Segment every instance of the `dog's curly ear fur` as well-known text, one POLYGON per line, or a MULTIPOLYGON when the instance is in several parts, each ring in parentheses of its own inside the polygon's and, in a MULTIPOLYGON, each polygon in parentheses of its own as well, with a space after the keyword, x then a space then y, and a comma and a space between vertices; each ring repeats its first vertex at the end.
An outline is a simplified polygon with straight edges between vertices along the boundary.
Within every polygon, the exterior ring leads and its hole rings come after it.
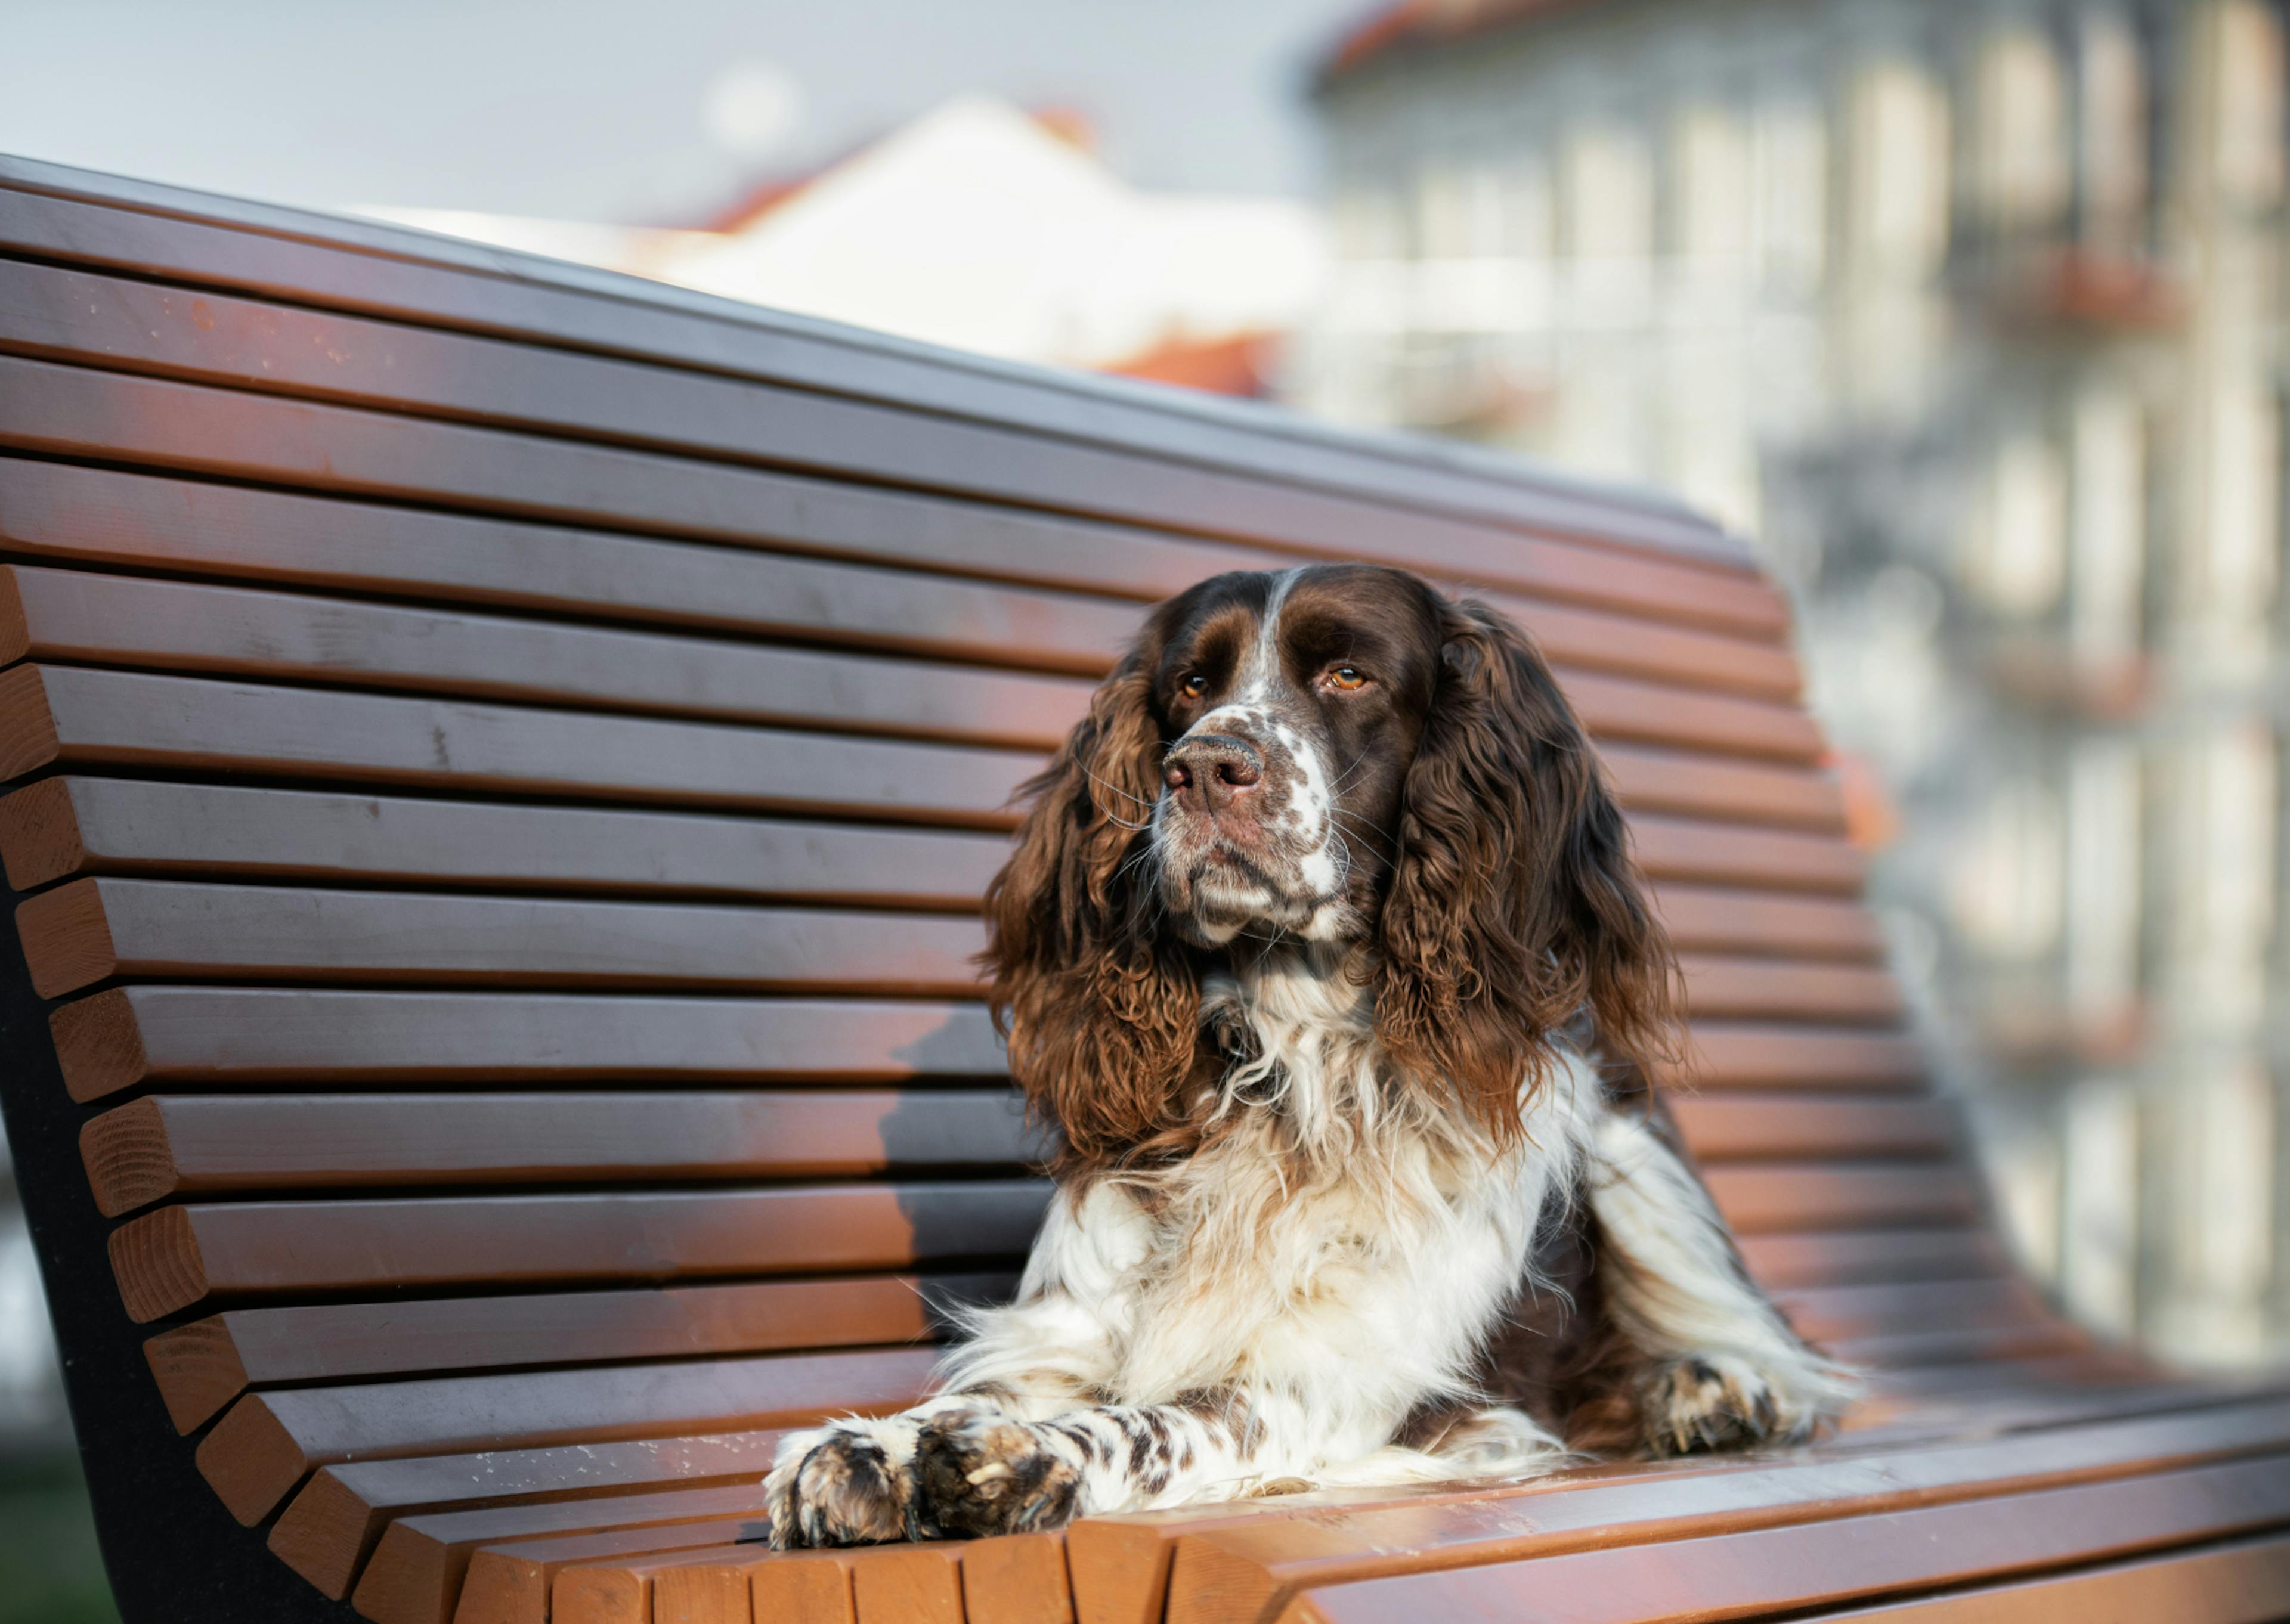
POLYGON ((1007 1036, 1010 1069, 1033 1109, 1062 1131, 1065 1165, 1109 1163, 1165 1126, 1198 1044, 1199 990, 1188 952, 1169 930, 1155 928, 1154 869, 1141 852, 1157 795, 1163 741, 1149 702, 1149 678, 1141 654, 1133 652, 1094 694, 1090 708, 1045 771, 1021 790, 1032 800, 1012 857, 986 892, 989 946, 980 961, 991 975, 989 996, 997 1025, 1007 1036))
POLYGON ((1517 1130, 1521 1079, 1548 1076, 1555 1036, 1586 1007, 1594 1015, 1603 1053, 1646 1064, 1671 1057, 1676 1039, 1675 961, 1628 850, 1626 828, 1587 740, 1541 656, 1520 629, 1482 603, 1441 603, 1442 647, 1434 701, 1402 791, 1397 865, 1380 922, 1376 1024, 1387 1050, 1420 1076, 1448 1078, 1465 1105, 1501 1138, 1517 1130))

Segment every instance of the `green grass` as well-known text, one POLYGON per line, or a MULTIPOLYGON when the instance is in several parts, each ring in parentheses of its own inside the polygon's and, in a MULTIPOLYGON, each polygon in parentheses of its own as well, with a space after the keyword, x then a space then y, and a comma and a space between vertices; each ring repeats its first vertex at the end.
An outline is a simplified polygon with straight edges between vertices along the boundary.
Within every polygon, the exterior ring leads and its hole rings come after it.
POLYGON ((76 1454, 27 1459, 0 1457, 0 1624, 117 1624, 119 1617, 104 1575, 84 1486, 76 1454))

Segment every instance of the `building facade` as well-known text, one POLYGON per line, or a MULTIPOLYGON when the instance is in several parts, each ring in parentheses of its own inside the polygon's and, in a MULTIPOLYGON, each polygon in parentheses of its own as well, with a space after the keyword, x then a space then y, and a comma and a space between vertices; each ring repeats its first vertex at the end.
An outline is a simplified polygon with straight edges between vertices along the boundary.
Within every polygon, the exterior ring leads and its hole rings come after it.
POLYGON ((1292 358, 1287 392, 1317 413, 1472 436, 1587 469, 1670 484, 1757 538, 1798 598, 1811 691, 1851 769, 1865 764, 1890 803, 1874 878, 1901 965, 1980 1114, 2009 1225, 2033 1267, 2086 1322, 2201 1362, 2245 1363, 2290 1355, 2290 814, 2280 760, 2290 675, 2282 594, 2284 20, 2271 0, 1409 0, 1342 42, 1314 90, 1327 138, 1338 267, 1323 316, 1292 358))

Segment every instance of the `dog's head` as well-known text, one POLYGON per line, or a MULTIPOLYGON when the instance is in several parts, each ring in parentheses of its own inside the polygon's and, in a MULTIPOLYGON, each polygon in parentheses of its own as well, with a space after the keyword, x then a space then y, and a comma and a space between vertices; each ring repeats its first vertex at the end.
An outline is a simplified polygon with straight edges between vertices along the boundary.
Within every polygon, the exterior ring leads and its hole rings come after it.
POLYGON ((1260 953, 1282 940, 1361 947, 1379 1036, 1396 1064, 1425 1086, 1447 1090, 1500 1138, 1516 1130, 1522 1083, 1541 1074, 1558 1030, 1587 1008, 1607 1052, 1643 1060, 1664 1050, 1671 1023, 1671 956, 1627 852, 1625 828, 1572 711, 1527 636, 1496 612, 1391 568, 1334 564, 1213 577, 1160 605, 1032 793, 1016 852, 988 893, 993 998, 1019 1084, 1061 1125, 1076 1156, 1109 1158, 1174 1124, 1188 1078, 1217 1061, 1200 1035, 1198 975, 1225 953, 1260 953))

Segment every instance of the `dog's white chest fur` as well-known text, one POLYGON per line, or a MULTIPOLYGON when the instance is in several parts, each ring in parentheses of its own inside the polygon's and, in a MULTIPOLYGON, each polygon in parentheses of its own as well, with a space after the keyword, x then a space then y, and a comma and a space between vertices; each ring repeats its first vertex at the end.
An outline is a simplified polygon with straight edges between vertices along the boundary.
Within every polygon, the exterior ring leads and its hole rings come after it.
POLYGON ((1420 1092, 1387 1086, 1360 988, 1336 966, 1299 961, 1206 990, 1210 1012, 1245 1024, 1259 1058, 1222 1079, 1210 1140, 1180 1164, 1131 1179, 1104 1179, 1060 1196, 1029 1269, 1021 1299, 1074 1304, 1077 1345, 1096 1349, 1084 1382, 1117 1404, 1157 1404, 1210 1391, 1277 1392, 1323 1419, 1333 1455, 1372 1451, 1426 1397, 1464 1396, 1479 1346, 1527 1273, 1536 1228, 1554 1195, 1571 1184, 1578 1145, 1578 1102, 1596 1099, 1587 1068, 1573 1060, 1537 1095, 1518 1146, 1498 1153, 1453 1111, 1426 1108, 1420 1092))

